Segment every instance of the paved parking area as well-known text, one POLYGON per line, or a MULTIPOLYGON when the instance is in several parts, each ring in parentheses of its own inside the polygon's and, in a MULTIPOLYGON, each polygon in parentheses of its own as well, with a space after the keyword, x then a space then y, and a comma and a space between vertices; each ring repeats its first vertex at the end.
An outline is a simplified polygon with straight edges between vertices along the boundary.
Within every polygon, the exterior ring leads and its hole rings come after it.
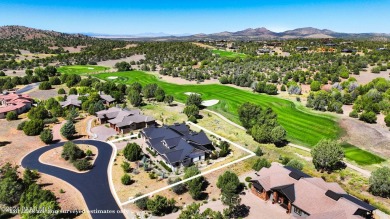
POLYGON ((97 135, 97 140, 106 141, 108 138, 117 134, 115 130, 112 128, 104 126, 106 125, 101 125, 99 126, 93 127, 91 130, 91 132, 97 135))

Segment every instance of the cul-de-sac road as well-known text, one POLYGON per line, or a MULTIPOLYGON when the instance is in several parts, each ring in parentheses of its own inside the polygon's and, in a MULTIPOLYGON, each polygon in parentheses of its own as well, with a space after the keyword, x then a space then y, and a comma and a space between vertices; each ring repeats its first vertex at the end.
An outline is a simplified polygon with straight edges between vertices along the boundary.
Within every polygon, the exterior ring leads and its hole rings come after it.
POLYGON ((86 144, 94 146, 98 149, 98 155, 93 167, 90 171, 83 173, 77 173, 72 171, 57 167, 41 163, 38 158, 47 151, 61 146, 66 142, 61 142, 40 148, 32 152, 23 158, 21 165, 25 168, 35 169, 42 173, 48 174, 63 180, 70 184, 81 192, 93 219, 124 219, 125 217, 121 212, 110 189, 108 174, 109 163, 113 152, 113 149, 110 144, 101 141, 91 140, 75 140, 74 143, 79 144, 86 144), (92 212, 98 210, 101 212, 92 212))

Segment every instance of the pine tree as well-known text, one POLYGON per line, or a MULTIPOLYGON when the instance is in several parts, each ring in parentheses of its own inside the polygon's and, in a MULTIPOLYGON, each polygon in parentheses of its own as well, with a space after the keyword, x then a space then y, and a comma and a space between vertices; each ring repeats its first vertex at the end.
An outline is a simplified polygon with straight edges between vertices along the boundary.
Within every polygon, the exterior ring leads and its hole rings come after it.
POLYGON ((62 135, 63 136, 67 139, 69 139, 74 136, 74 135, 76 132, 75 127, 73 123, 73 122, 68 120, 62 127, 60 130, 60 131, 62 135))

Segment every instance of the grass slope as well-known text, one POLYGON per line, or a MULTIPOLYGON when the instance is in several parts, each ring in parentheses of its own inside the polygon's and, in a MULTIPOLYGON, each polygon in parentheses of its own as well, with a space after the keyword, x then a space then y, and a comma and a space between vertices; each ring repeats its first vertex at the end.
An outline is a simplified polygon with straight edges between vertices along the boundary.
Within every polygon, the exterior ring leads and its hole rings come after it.
POLYGON ((241 58, 245 58, 247 55, 243 53, 239 53, 233 52, 222 50, 213 50, 211 51, 215 54, 217 54, 222 57, 234 58, 238 57, 241 58))
POLYGON ((357 164, 362 165, 370 165, 380 163, 385 161, 386 160, 378 156, 367 151, 361 149, 355 146, 345 142, 344 141, 341 145, 344 150, 345 156, 347 159, 355 161, 357 164))
POLYGON ((57 69, 60 72, 66 74, 76 74, 80 75, 85 74, 99 72, 109 69, 108 67, 92 65, 72 65, 68 66, 63 66, 57 69))
POLYGON ((266 107, 271 107, 277 113, 279 122, 287 131, 288 140, 292 142, 308 146, 313 146, 320 140, 324 138, 336 139, 339 135, 341 130, 334 117, 327 115, 322 115, 311 112, 306 109, 298 109, 296 105, 290 101, 267 95, 263 95, 250 92, 223 85, 183 85, 173 84, 161 81, 155 76, 150 74, 138 71, 105 73, 93 75, 104 80, 127 84, 138 82, 142 84, 152 83, 156 83, 164 89, 166 93, 174 95, 176 101, 185 102, 188 96, 183 93, 188 92, 194 92, 202 95, 203 100, 216 99, 221 101, 217 104, 208 108, 220 113, 229 119, 239 124, 237 109, 243 102, 251 102, 266 107), (116 76, 119 78, 112 80, 106 78, 112 76, 116 76))

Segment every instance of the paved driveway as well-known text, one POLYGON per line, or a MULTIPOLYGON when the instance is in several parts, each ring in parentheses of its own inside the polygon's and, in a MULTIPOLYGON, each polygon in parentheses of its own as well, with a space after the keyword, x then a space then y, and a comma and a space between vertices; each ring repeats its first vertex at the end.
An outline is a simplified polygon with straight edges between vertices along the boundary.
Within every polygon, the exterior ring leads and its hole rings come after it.
POLYGON ((91 130, 91 132, 97 135, 96 139, 98 140, 105 141, 110 137, 116 135, 117 133, 113 128, 107 127, 105 125, 102 125, 94 127, 91 130))
POLYGON ((17 94, 21 94, 31 90, 39 86, 40 82, 36 82, 36 83, 29 84, 22 88, 17 90, 15 93, 17 94))
POLYGON ((67 121, 63 121, 62 123, 56 124, 54 125, 52 129, 53 139, 54 143, 56 141, 63 141, 65 140, 62 136, 60 132, 60 130, 62 127, 67 121))
POLYGON ((25 168, 35 169, 40 172, 54 176, 69 183, 79 190, 83 196, 89 210, 91 211, 102 210, 111 213, 101 213, 91 212, 92 218, 97 219, 125 219, 124 215, 120 213, 120 209, 111 193, 107 171, 113 150, 109 144, 104 142, 93 140, 75 140, 74 143, 79 144, 88 144, 97 147, 99 151, 98 156, 94 164, 94 168, 86 173, 78 173, 64 169, 40 163, 38 158, 45 152, 61 146, 65 143, 62 142, 43 147, 28 154, 22 161, 22 166, 25 168))

